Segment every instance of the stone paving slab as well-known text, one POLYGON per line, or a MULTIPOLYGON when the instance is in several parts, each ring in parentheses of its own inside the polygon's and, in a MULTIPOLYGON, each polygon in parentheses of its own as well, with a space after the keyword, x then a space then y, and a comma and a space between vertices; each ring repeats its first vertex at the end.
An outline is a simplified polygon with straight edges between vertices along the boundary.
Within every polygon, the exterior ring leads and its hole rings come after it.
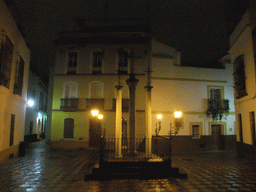
POLYGON ((121 192, 126 191, 140 191, 144 192, 153 191, 178 191, 199 192, 203 191, 207 192, 212 191, 256 191, 256 166, 247 160, 237 157, 233 154, 222 153, 208 153, 193 155, 176 155, 173 157, 172 166, 179 168, 181 173, 188 173, 188 179, 179 179, 171 178, 146 180, 134 179, 115 179, 108 181, 84 181, 84 175, 90 173, 97 161, 99 155, 98 150, 92 149, 60 150, 51 151, 49 146, 43 142, 31 143, 28 145, 28 149, 24 157, 17 157, 10 160, 4 164, 0 165, 0 192, 42 192, 48 192, 57 191, 61 192, 72 191, 78 192, 113 191, 121 192))

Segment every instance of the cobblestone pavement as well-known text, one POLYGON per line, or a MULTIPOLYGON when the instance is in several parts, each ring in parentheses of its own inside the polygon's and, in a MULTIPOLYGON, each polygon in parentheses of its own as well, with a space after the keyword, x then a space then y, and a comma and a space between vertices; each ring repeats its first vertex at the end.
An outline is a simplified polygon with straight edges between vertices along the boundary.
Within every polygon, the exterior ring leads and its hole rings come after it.
POLYGON ((174 156, 172 161, 173 167, 179 167, 181 173, 188 173, 188 179, 178 179, 172 178, 153 180, 146 180, 130 179, 103 181, 84 181, 84 176, 90 172, 98 158, 98 151, 91 149, 63 150, 58 150, 52 151, 44 142, 30 143, 25 157, 17 157, 10 160, 4 164, 0 165, 0 191, 3 192, 28 192, 44 192, 61 191, 65 192, 76 191, 80 192, 109 191, 109 192, 116 191, 120 192, 125 191, 181 191, 197 192, 198 191, 256 191, 256 166, 245 159, 239 158, 231 154, 222 153, 207 153, 199 155, 184 155, 174 156))

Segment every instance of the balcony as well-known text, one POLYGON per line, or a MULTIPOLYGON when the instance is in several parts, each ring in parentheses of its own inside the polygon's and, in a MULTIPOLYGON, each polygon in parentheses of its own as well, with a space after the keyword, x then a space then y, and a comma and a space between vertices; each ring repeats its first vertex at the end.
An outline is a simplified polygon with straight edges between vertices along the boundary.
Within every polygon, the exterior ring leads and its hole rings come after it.
POLYGON ((208 105, 207 116, 212 116, 210 117, 214 120, 220 120, 222 119, 224 115, 229 113, 229 101, 228 99, 218 100, 212 99, 208 99, 208 105))
POLYGON ((61 99, 61 103, 60 110, 63 111, 74 111, 85 110, 91 108, 105 109, 104 108, 104 99, 92 98, 93 99, 81 98, 63 98, 61 99))
POLYGON ((78 98, 63 98, 62 97, 61 102, 60 110, 65 111, 77 111, 78 109, 78 98))

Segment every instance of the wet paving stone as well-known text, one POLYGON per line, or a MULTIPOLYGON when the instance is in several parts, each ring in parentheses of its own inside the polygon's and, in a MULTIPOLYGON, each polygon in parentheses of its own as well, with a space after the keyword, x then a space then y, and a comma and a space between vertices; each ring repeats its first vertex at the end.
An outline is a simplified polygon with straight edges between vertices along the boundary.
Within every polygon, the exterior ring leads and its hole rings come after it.
POLYGON ((63 192, 69 191, 80 192, 93 192, 114 191, 121 192, 130 191, 135 192, 140 191, 144 192, 153 191, 205 192, 228 191, 256 191, 256 168, 255 164, 251 163, 246 160, 229 153, 211 153, 187 155, 173 155, 172 162, 173 167, 178 167, 181 173, 188 173, 188 179, 181 179, 175 178, 143 180, 135 179, 118 179, 106 181, 84 181, 84 176, 92 171, 93 167, 97 162, 100 153, 96 150, 88 149, 64 150, 51 150, 49 146, 43 142, 30 143, 24 157, 19 157, 13 158, 4 164, 0 165, 0 192, 28 192, 50 192, 54 191, 63 192))

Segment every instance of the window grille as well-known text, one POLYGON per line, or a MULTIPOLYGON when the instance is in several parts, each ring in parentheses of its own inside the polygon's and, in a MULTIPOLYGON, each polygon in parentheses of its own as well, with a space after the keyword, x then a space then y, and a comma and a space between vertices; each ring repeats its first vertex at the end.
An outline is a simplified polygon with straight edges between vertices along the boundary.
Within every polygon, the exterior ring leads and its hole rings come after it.
POLYGON ((2 85, 8 88, 9 88, 10 84, 11 69, 13 53, 13 45, 11 41, 8 37, 9 36, 3 35, 2 38, 0 46, 0 85, 2 85))
POLYGON ((18 95, 22 96, 23 81, 24 73, 24 62, 23 58, 19 56, 19 61, 17 63, 16 69, 15 82, 13 92, 14 94, 18 94, 18 95))
POLYGON ((235 60, 233 65, 234 73, 233 72, 234 80, 235 94, 235 98, 238 99, 243 97, 247 95, 246 88, 246 84, 245 79, 246 81, 245 72, 244 59, 244 55, 239 55, 235 60))

